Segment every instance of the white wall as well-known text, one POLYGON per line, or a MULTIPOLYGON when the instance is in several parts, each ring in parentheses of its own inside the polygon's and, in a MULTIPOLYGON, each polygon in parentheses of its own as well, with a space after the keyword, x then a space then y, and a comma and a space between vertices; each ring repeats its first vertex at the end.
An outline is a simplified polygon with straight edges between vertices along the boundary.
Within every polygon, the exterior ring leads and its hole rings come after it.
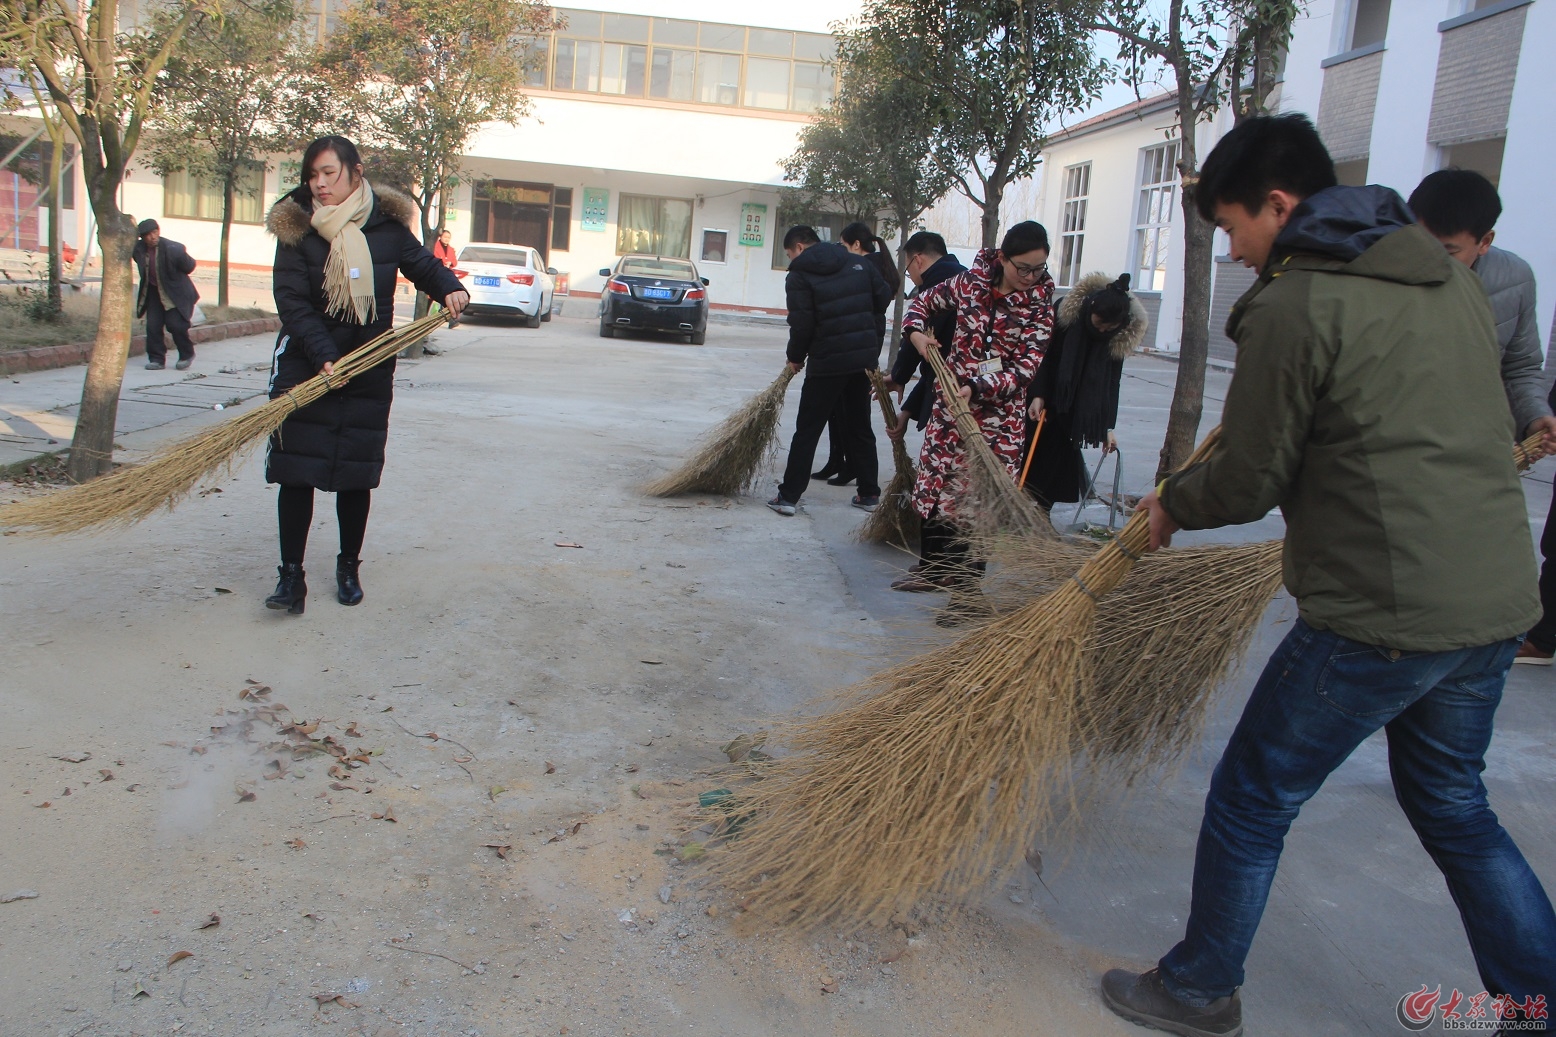
POLYGON ((1369 183, 1388 185, 1407 197, 1423 176, 1437 167, 1435 147, 1427 144, 1428 123, 1435 85, 1441 38, 1436 23, 1447 15, 1441 0, 1417 0, 1412 4, 1396 3, 1392 5, 1383 55, 1370 149, 1367 177, 1369 183))
POLYGON ((1497 244, 1517 253, 1532 264, 1540 292, 1539 306, 1541 346, 1551 343, 1553 315, 1556 310, 1556 199, 1549 182, 1550 169, 1556 168, 1556 142, 1548 126, 1552 102, 1556 97, 1556 61, 1552 60, 1552 43, 1556 41, 1556 0, 1541 0, 1527 7, 1523 48, 1514 87, 1499 190, 1504 204, 1504 214, 1497 227, 1497 244))
POLYGON ((479 132, 467 153, 470 158, 543 162, 554 165, 629 171, 748 184, 782 184, 782 161, 795 151, 806 117, 780 113, 766 116, 742 108, 739 114, 553 96, 534 97, 534 113, 517 125, 487 124, 479 132))

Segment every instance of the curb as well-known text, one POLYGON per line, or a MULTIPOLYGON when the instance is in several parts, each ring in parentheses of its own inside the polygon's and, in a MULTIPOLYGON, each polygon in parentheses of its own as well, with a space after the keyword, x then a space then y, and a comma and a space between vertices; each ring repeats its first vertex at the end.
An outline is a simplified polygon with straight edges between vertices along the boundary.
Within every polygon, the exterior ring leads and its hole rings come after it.
MULTIPOLYGON (((54 369, 88 363, 95 343, 84 342, 0 352, 0 377, 54 369)), ((196 345, 232 338, 277 331, 280 327, 279 316, 211 325, 204 325, 191 329, 190 338, 196 345)), ((131 339, 128 355, 132 357, 145 355, 145 335, 135 335, 131 339)))

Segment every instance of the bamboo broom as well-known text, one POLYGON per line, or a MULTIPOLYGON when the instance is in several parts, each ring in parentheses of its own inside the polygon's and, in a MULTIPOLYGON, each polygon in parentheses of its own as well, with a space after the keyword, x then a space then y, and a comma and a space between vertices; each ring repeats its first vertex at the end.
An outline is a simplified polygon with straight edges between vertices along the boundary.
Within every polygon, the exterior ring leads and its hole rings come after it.
POLYGON ((967 492, 963 494, 975 528, 984 533, 1006 532, 1024 536, 1053 538, 1055 533, 1047 518, 1032 500, 1017 487, 1008 467, 997 458, 987 443, 980 424, 956 389, 958 382, 937 348, 931 348, 924 355, 935 372, 938 388, 953 419, 967 459, 967 492))
POLYGON ((32 535, 65 535, 92 529, 130 526, 165 508, 171 510, 202 479, 219 470, 229 470, 252 445, 275 432, 291 414, 323 397, 332 387, 366 371, 425 338, 448 321, 446 314, 432 314, 380 335, 335 363, 333 376, 319 374, 253 410, 179 441, 142 465, 124 466, 105 476, 50 495, 0 507, 0 525, 32 535))
POLYGON ((738 495, 751 484, 763 464, 773 453, 786 390, 796 373, 787 364, 782 373, 767 387, 756 394, 739 409, 702 437, 703 446, 677 470, 644 486, 641 492, 652 497, 668 497, 691 493, 706 493, 730 496, 738 495))
MULTIPOLYGON (((862 543, 885 543, 910 548, 917 543, 921 532, 922 520, 910 500, 917 473, 902 438, 892 440, 894 475, 882 492, 880 503, 856 531, 855 539, 862 543)), ((899 416, 891 402, 884 378, 878 370, 870 370, 869 374, 887 429, 895 429, 899 416)))
MULTIPOLYGON (((744 798, 740 812, 759 818, 713 863, 720 876, 747 895, 746 906, 762 917, 806 926, 882 921, 931 893, 959 895, 981 886, 992 870, 1016 858, 1065 793, 1076 756, 1107 749, 1120 734, 1096 705, 1084 701, 1094 686, 1085 669, 1084 647, 1095 638, 1097 601, 1116 587, 1142 555, 1149 536, 1147 515, 1137 512, 1122 531, 1055 591, 939 651, 931 652, 866 681, 857 700, 830 714, 795 724, 789 739, 795 754, 774 762, 744 798)), ((1190 461, 1206 456, 1217 438, 1212 432, 1190 461)), ((1114 694, 1150 694, 1150 685, 1114 694)))

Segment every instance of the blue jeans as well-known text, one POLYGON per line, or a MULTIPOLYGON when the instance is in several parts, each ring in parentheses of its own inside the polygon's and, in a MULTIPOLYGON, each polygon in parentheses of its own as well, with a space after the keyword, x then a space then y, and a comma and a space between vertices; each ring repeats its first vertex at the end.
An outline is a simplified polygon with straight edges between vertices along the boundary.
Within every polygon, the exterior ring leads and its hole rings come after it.
POLYGON ((1264 910, 1288 829, 1302 806, 1362 741, 1383 726, 1397 801, 1444 877, 1463 921, 1485 990, 1517 999, 1542 995, 1556 1003, 1556 913, 1536 876, 1489 806, 1481 774, 1497 708, 1518 639, 1448 652, 1401 652, 1352 641, 1298 621, 1265 667, 1211 780, 1196 855, 1191 908, 1184 939, 1159 962, 1164 985, 1180 1001, 1201 1005, 1234 992, 1244 981, 1244 963, 1264 910))

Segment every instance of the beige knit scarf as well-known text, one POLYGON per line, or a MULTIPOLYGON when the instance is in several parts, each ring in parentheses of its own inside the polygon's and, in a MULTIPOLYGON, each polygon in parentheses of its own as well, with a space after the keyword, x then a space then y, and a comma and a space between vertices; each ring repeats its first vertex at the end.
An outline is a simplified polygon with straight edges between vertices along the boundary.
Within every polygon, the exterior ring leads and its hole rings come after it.
POLYGON ((364 178, 356 190, 342 203, 332 206, 315 206, 311 219, 312 228, 331 245, 324 269, 324 284, 327 314, 364 325, 372 322, 377 314, 373 257, 361 228, 373 210, 374 194, 364 178))

